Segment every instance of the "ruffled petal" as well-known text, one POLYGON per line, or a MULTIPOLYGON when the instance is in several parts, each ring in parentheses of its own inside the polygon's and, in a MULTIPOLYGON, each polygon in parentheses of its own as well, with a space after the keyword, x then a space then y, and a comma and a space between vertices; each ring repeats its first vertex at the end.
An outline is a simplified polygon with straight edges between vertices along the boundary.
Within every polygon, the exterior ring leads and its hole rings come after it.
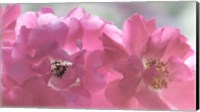
POLYGON ((152 110, 166 110, 171 108, 165 103, 165 101, 160 98, 159 94, 154 91, 152 91, 148 88, 142 87, 144 88, 140 88, 140 90, 135 96, 139 102, 142 106, 152 110))
POLYGON ((164 28, 160 28, 158 29, 154 32, 153 33, 150 37, 148 42, 147 43, 146 48, 144 52, 144 56, 147 58, 159 59, 163 57, 166 49, 168 46, 170 41, 177 36, 178 36, 179 31, 171 28, 166 27, 164 28))
MULTIPOLYGON (((174 36, 170 41, 166 49, 162 58, 163 60, 167 60, 172 56, 176 56, 182 59, 183 60, 185 60, 195 52, 191 49, 191 48, 187 43, 187 38, 185 37, 178 31, 178 35, 174 36)), ((176 29, 170 28, 173 30, 178 30, 176 29)))
POLYGON ((34 107, 62 107, 66 106, 66 103, 64 99, 59 93, 59 92, 54 90, 50 87, 48 87, 44 80, 42 78, 36 77, 34 77, 30 79, 25 82, 22 86, 22 87, 27 93, 27 95, 31 95, 30 99, 32 96, 33 100, 31 102, 31 106, 34 107))
POLYGON ((69 28, 69 30, 66 42, 65 43, 65 47, 64 45, 65 50, 69 52, 69 53, 73 53, 77 51, 78 46, 77 45, 77 41, 81 40, 83 37, 83 27, 81 25, 80 21, 76 20, 78 19, 72 18, 70 19, 68 19, 70 20, 66 23, 69 28))
POLYGON ((116 61, 120 59, 121 58, 129 57, 128 56, 128 54, 125 49, 123 45, 123 44, 118 43, 113 39, 111 38, 113 37, 108 37, 107 35, 103 33, 103 34, 100 38, 103 43, 104 49, 104 53, 103 51, 104 55, 104 60, 106 64, 111 64, 116 61), (112 60, 112 61, 110 60, 111 58, 112 60))
POLYGON ((44 75, 51 71, 51 64, 49 60, 50 59, 47 59, 43 60, 40 64, 36 65, 34 65, 31 67, 33 71, 40 74, 40 75, 44 75))
POLYGON ((41 7, 39 12, 43 14, 45 14, 49 13, 54 14, 54 10, 53 12, 52 8, 46 6, 42 6, 44 7, 41 7))
POLYGON ((193 81, 183 82, 174 82, 174 81, 169 83, 168 86, 168 88, 161 91, 161 96, 165 102, 169 103, 171 105, 176 109, 181 110, 179 109, 184 110, 195 110, 196 108, 196 89, 195 84, 196 84, 194 80, 193 81))
POLYGON ((37 20, 37 25, 41 26, 39 25, 45 25, 53 21, 54 21, 58 20, 58 16, 57 18, 54 14, 50 13, 46 13, 48 14, 43 14, 38 17, 37 20))
MULTIPOLYGON (((123 109, 127 109, 127 107, 130 107, 130 102, 129 102, 133 96, 135 92, 131 91, 132 90, 134 90, 130 88, 132 88, 136 89, 136 88, 129 86, 131 85, 127 85, 123 87, 122 87, 120 83, 120 80, 113 80, 115 81, 111 81, 107 86, 105 92, 105 96, 110 103, 117 108, 123 109), (131 89, 129 92, 128 88, 131 89), (125 87, 127 86, 127 88, 123 88, 125 87)), ((138 105, 133 105, 133 104, 132 102, 132 107, 136 107, 138 105)), ((134 86, 133 84, 132 86, 134 86)))
POLYGON ((137 56, 141 56, 141 54, 143 51, 145 45, 148 40, 148 38, 153 30, 155 25, 152 23, 148 22, 147 23, 143 17, 137 14, 135 14, 127 20, 125 22, 123 26, 123 37, 126 44, 130 53, 133 54, 135 54, 137 56), (149 28, 151 29, 148 29, 149 28))
MULTIPOLYGON (((18 17, 19 16, 21 12, 21 8, 20 4, 15 4, 13 5, 8 5, 5 10, 3 14, 3 18, 2 22, 3 24, 3 28, 4 30, 10 26, 8 25, 10 25, 14 22, 15 22, 18 17)), ((14 30, 14 27, 13 28, 14 30)))
POLYGON ((83 45, 83 49, 91 50, 102 49, 103 49, 102 44, 98 37, 100 36, 102 30, 105 23, 105 21, 104 21, 100 18, 96 16, 88 15, 90 16, 84 17, 85 18, 81 19, 81 23, 83 27, 84 31, 84 35, 82 41, 83 45), (91 41, 88 41, 89 40, 91 41))
POLYGON ((69 12, 67 16, 64 18, 75 18, 79 20, 87 15, 88 15, 86 11, 82 8, 78 7, 79 8, 74 8, 73 10, 69 12))
POLYGON ((103 69, 102 52, 100 51, 93 51, 95 52, 91 52, 89 56, 86 59, 85 66, 86 64, 85 69, 85 75, 83 77, 83 83, 86 89, 87 89, 91 92, 96 92, 104 88, 105 84, 106 84, 105 79, 106 72, 105 74, 102 69, 103 69))
POLYGON ((120 80, 118 79, 111 82, 108 85, 105 92, 106 97, 114 106, 121 107, 127 107, 125 106, 129 105, 129 100, 135 95, 138 88, 138 85, 141 79, 141 74, 143 70, 143 67, 141 62, 137 57, 133 56, 127 59, 120 60, 119 62, 114 65, 114 68, 123 75, 123 78, 120 80))
POLYGON ((34 12, 27 12, 23 14, 18 17, 15 30, 17 36, 20 32, 20 30, 22 26, 25 26, 27 28, 33 28, 37 25, 36 22, 37 24, 37 19, 38 17, 36 13, 34 12))
POLYGON ((169 70, 169 78, 170 76, 171 80, 178 81, 184 81, 193 80, 195 77, 195 73, 191 71, 191 70, 180 58, 176 57, 171 57, 168 62, 169 62, 168 66, 169 70))

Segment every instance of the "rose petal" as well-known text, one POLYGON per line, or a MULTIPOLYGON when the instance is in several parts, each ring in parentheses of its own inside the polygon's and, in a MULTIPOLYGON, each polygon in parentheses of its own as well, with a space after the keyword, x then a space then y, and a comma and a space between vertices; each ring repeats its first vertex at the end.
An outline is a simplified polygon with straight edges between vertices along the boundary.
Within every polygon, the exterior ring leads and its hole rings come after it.
POLYGON ((100 90, 104 87, 106 83, 105 80, 105 76, 106 74, 101 70, 100 70, 103 66, 102 56, 102 52, 100 51, 95 51, 91 53, 90 54, 86 59, 85 66, 86 64, 85 68, 85 72, 86 72, 84 76, 83 77, 83 83, 86 89, 88 89, 91 93, 96 92, 100 90))
POLYGON ((34 28, 36 26, 36 22, 38 17, 36 13, 34 12, 27 12, 23 14, 18 17, 15 30, 17 36, 20 32, 20 30, 22 26, 25 26, 27 28, 34 28))
POLYGON ((49 13, 54 14, 54 10, 53 12, 52 8, 45 6, 44 6, 40 8, 40 12, 43 14, 49 13))
POLYGON ((8 27, 11 23, 16 21, 16 20, 20 14, 21 10, 21 8, 19 4, 15 4, 13 5, 9 5, 7 6, 3 15, 3 20, 2 21, 3 25, 3 29, 7 29, 5 28, 8 27))
POLYGON ((82 8, 78 7, 79 8, 74 8, 73 10, 69 12, 67 16, 64 18, 75 18, 79 20, 87 15, 86 11, 82 8))
POLYGON ((121 58, 127 57, 128 55, 124 47, 124 46, 119 43, 117 43, 113 38, 112 40, 110 36, 109 38, 106 34, 104 34, 99 38, 102 40, 104 48, 104 59, 105 63, 110 64, 108 63, 112 64, 112 62, 114 62, 120 59, 121 58), (109 60, 112 58, 112 61, 109 60))
POLYGON ((168 86, 168 88, 162 91, 161 92, 161 96, 164 100, 166 102, 170 104, 176 108, 176 109, 187 110, 195 110, 196 108, 196 93, 195 84, 196 84, 194 80, 193 81, 183 82, 174 82, 174 81, 169 83, 168 86))
MULTIPOLYGON (((148 38, 151 32, 149 31, 152 31, 152 27, 151 29, 150 25, 149 23, 147 24, 144 18, 141 16, 137 14, 135 14, 127 20, 125 22, 123 26, 123 36, 125 40, 126 46, 127 44, 128 49, 131 54, 135 54, 136 56, 140 56, 144 48, 143 48, 148 40, 148 38), (150 29, 147 28, 150 28, 150 29)), ((153 26, 156 26, 151 24, 153 28, 153 26)))
POLYGON ((155 58, 159 59, 163 57, 166 49, 168 46, 170 41, 177 36, 178 36, 178 30, 173 29, 169 27, 164 27, 166 28, 160 28, 155 31, 151 36, 152 37, 150 37, 148 42, 144 53, 145 57, 150 58, 154 58, 155 60, 155 58))
POLYGON ((187 39, 188 38, 184 37, 181 33, 180 35, 180 32, 178 32, 178 35, 173 38, 172 38, 165 51, 164 55, 163 60, 167 60, 171 57, 169 56, 176 56, 184 60, 186 60, 189 56, 193 54, 194 52, 188 44, 186 43, 187 39))
POLYGON ((81 23, 83 27, 84 31, 84 36, 82 40, 83 44, 83 49, 92 50, 101 49, 103 48, 101 42, 98 37, 99 37, 105 23, 105 21, 104 21, 98 17, 96 16, 88 15, 90 16, 84 17, 85 18, 81 19, 81 23), (89 40, 91 41, 88 41, 89 40))
POLYGON ((140 90, 135 96, 141 105, 149 109, 156 110, 163 110, 170 109, 168 105, 160 98, 159 94, 154 91, 149 90, 151 89, 145 88, 141 88, 140 90))
POLYGON ((66 106, 66 103, 62 96, 60 95, 58 91, 53 90, 53 89, 46 85, 45 81, 38 77, 34 77, 30 79, 25 82, 22 87, 26 92, 28 92, 29 95, 32 95, 33 99, 31 105, 33 107, 62 107, 66 106))
POLYGON ((76 42, 77 40, 81 40, 83 37, 83 29, 81 25, 80 21, 76 20, 78 19, 72 18, 70 19, 69 20, 67 24, 69 26, 69 30, 66 42, 65 41, 65 45, 64 47, 68 52, 73 53, 76 51, 77 51, 77 46, 76 42))
POLYGON ((172 80, 179 81, 184 81, 193 80, 195 78, 195 74, 191 71, 189 67, 188 68, 181 59, 177 57, 171 57, 168 62, 169 62, 168 66, 169 70, 169 76, 172 80))

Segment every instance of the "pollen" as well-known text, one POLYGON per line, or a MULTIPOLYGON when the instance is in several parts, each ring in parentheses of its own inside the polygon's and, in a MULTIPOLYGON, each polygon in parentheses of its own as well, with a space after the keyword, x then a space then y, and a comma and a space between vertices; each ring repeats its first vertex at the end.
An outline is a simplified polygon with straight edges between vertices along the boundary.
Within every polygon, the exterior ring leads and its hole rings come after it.
POLYGON ((167 67, 168 69, 168 64, 159 60, 153 59, 148 59, 146 63, 147 68, 151 67, 155 67, 156 71, 160 72, 159 73, 159 75, 154 77, 153 77, 152 81, 150 85, 155 89, 166 89, 170 80, 170 79, 168 75, 169 73, 167 67))
POLYGON ((56 77, 61 78, 62 78, 63 74, 64 76, 65 71, 69 69, 72 64, 69 62, 60 60, 56 60, 52 62, 51 65, 51 71, 56 77))

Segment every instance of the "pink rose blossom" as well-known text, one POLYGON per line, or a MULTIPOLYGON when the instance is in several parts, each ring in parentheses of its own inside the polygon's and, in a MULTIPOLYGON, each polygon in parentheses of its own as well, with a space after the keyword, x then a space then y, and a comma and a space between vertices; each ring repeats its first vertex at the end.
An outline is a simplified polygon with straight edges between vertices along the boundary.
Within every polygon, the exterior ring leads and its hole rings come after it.
POLYGON ((193 52, 189 45, 186 42, 186 38, 176 29, 168 27, 160 28, 155 30, 155 24, 154 20, 146 20, 141 16, 136 14, 124 22, 123 32, 123 36, 124 40, 129 56, 122 58, 114 64, 114 69, 120 73, 112 73, 117 74, 121 73, 122 77, 112 81, 108 85, 105 93, 107 98, 113 105, 121 108, 156 109, 195 109, 195 86, 194 74, 193 70, 188 67, 185 63, 186 59, 193 54, 193 52), (181 94, 177 92, 181 90, 181 94))
POLYGON ((105 86, 104 76, 103 78, 104 73, 97 69, 101 69, 101 57, 96 57, 95 52, 99 52, 88 48, 83 38, 90 37, 100 41, 98 38, 101 28, 94 30, 96 26, 91 26, 87 28, 82 27, 81 24, 93 24, 98 17, 88 16, 83 16, 81 19, 77 17, 76 12, 80 13, 84 13, 83 9, 78 8, 69 13, 69 15, 65 17, 56 17, 51 9, 47 7, 43 7, 39 12, 27 12, 18 18, 15 29, 17 36, 15 41, 8 48, 6 42, 2 49, 4 54, 3 59, 4 69, 3 78, 6 82, 3 85, 3 105, 8 106, 13 106, 56 107, 74 107, 78 108, 83 107, 89 107, 91 103, 91 93, 98 91, 105 86), (50 99, 51 95, 41 99, 41 97, 45 97, 45 94, 51 94, 54 96, 50 99), (27 99, 29 101, 23 101, 23 99, 27 99), (90 33, 94 31, 96 33, 90 33), (39 90, 41 94, 38 93, 39 90), (14 83, 16 84, 9 84, 14 83))

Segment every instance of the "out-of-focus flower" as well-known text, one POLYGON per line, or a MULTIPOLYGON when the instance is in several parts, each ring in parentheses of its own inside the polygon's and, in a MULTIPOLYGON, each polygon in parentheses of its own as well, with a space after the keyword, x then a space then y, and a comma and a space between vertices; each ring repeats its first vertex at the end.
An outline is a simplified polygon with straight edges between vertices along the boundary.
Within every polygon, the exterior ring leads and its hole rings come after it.
POLYGON ((7 40, 11 40, 15 39, 15 34, 14 27, 15 29, 16 20, 20 14, 21 10, 21 8, 19 4, 16 4, 12 5, 7 5, 5 9, 4 10, 2 6, 0 6, 0 14, 1 20, 0 18, 1 23, 0 21, 1 25, 0 23, 1 26, 0 26, 2 38, 7 40))
POLYGON ((155 24, 154 20, 146 20, 141 16, 136 14, 124 22, 123 32, 123 36, 124 40, 129 56, 118 61, 114 65, 114 69, 119 72, 123 77, 112 81, 108 86, 105 93, 108 100, 114 105, 118 107, 125 108, 135 108, 142 109, 140 108, 157 109, 195 109, 195 105, 194 76, 194 72, 184 63, 186 60, 193 52, 189 45, 186 42, 186 38, 176 29, 168 27, 160 28, 155 31, 155 24), (181 94, 177 93, 182 90, 181 94), (184 100, 182 102, 179 100, 184 100))
MULTIPOLYGON (((101 66, 101 57, 97 57, 93 52, 97 52, 95 50, 89 49, 88 44, 84 39, 89 37, 97 41, 99 35, 100 35, 101 29, 95 30, 96 26, 86 25, 88 24, 99 23, 99 21, 95 21, 91 15, 85 16, 86 12, 80 8, 76 8, 65 17, 56 17, 51 9, 47 7, 43 7, 39 12, 27 12, 19 17, 15 29, 17 36, 13 44, 5 41, 2 48, 3 49, 3 73, 2 77, 5 83, 3 83, 3 95, 4 99, 2 103, 7 106, 35 106, 58 107, 90 107, 90 103, 91 93, 98 91, 104 87, 105 83, 102 72, 98 70, 101 66), (52 99, 50 95, 38 101, 34 101, 46 96, 44 94, 52 94, 53 95, 52 99), (32 94, 28 94, 30 90, 32 94), (24 101, 25 98, 29 101, 24 101), (58 99, 54 101, 52 100, 53 99, 58 99), (10 83, 16 83, 11 85, 10 83), (41 94, 38 94, 40 90, 41 94), (88 29, 83 27, 88 27, 88 29), (36 86, 41 86, 37 88, 36 86)), ((93 48, 98 49, 98 46, 93 48)))

